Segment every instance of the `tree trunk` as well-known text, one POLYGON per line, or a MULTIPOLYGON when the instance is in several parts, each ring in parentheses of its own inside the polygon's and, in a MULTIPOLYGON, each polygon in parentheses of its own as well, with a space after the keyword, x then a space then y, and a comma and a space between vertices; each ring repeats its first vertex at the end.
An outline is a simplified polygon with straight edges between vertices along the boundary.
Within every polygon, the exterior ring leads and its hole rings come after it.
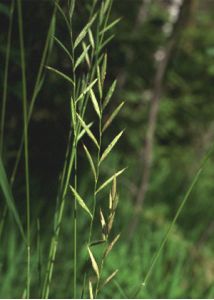
POLYGON ((158 64, 157 69, 154 80, 153 89, 153 94, 151 100, 151 104, 148 119, 147 133, 146 134, 144 148, 142 152, 142 156, 141 160, 143 164, 143 171, 142 178, 137 195, 136 202, 134 208, 134 214, 131 221, 129 228, 129 233, 130 239, 137 226, 139 221, 139 217, 142 212, 146 194, 148 189, 149 182, 153 156, 154 138, 159 108, 160 101, 162 93, 164 81, 168 66, 174 51, 179 38, 180 34, 186 26, 194 0, 184 0, 180 7, 179 14, 165 48, 161 54, 161 59, 158 64))

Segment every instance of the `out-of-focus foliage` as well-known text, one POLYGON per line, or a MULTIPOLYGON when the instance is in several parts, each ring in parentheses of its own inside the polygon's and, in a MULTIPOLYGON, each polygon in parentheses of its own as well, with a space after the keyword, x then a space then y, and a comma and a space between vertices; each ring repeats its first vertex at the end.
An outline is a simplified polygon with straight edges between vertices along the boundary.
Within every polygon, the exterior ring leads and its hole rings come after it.
MULTIPOLYGON (((122 165, 128 166, 126 173, 119 181, 120 199, 115 230, 122 231, 122 237, 109 257, 104 271, 107 276, 118 267, 119 271, 115 278, 102 292, 102 297, 114 298, 133 297, 138 286, 143 280, 153 257, 183 196, 203 157, 214 141, 214 109, 213 94, 214 72, 214 33, 213 29, 214 1, 193 1, 195 6, 188 23, 181 35, 170 60, 164 81, 155 135, 153 165, 143 213, 131 244, 127 242, 126 236, 143 170, 141 159, 144 145, 156 66, 155 56, 157 51, 166 45, 167 39, 163 31, 163 26, 168 20, 167 3, 171 1, 157 0, 150 1, 126 0, 115 0, 112 10, 112 19, 123 17, 113 32, 115 36, 106 49, 108 56, 108 67, 107 78, 109 85, 116 76, 118 84, 110 109, 117 106, 121 100, 127 101, 113 127, 107 130, 110 141, 117 131, 127 128, 118 148, 105 165, 107 174, 122 165), (142 23, 136 25, 138 12, 145 1, 149 3, 142 23)), ((214 212, 214 159, 212 155, 178 221, 146 287, 141 290, 140 297, 153 298, 214 298, 213 232, 214 228, 213 218, 214 212)), ((46 262, 46 251, 49 240, 51 216, 54 210, 57 179, 63 162, 68 129, 69 99, 69 88, 53 74, 47 73, 44 86, 40 93, 30 124, 30 161, 32 204, 32 214, 41 220, 41 231, 45 236, 41 245, 44 255, 41 261, 46 262)), ((5 147, 3 156, 10 174, 22 131, 21 101, 19 63, 19 47, 17 29, 17 16, 15 15, 12 43, 9 78, 9 95, 8 99, 5 147)), ((28 94, 31 95, 36 72, 52 10, 52 1, 23 1, 24 15, 24 37, 26 46, 28 94)), ((4 233, 0 253, 0 296, 9 298, 16 285, 13 297, 20 297, 23 292, 22 287, 24 279, 16 275, 22 272, 24 262, 22 248, 14 231, 8 239, 4 233)), ((63 225, 52 286, 51 297, 71 297, 72 254, 72 241, 70 227, 70 219, 72 206, 69 202, 63 225)), ((3 70, 6 47, 6 34, 8 23, 8 1, 3 1, 0 5, 0 79, 2 92, 3 70)), ((66 58, 56 44, 49 59, 51 65, 58 65, 59 69, 71 72, 66 58)), ((80 181, 82 193, 87 195, 91 181, 86 161, 82 158, 81 163, 80 181)), ((20 212, 24 206, 22 182, 23 164, 20 165, 18 178, 14 190, 20 212)), ((87 17, 87 5, 81 0, 77 5, 74 21, 75 29, 81 28, 82 20, 87 17)), ((80 292, 83 282, 82 275, 87 267, 83 262, 86 255, 79 245, 78 258, 78 287, 80 292)), ((59 15, 56 35, 66 42, 65 28, 59 15)), ((80 244, 86 240, 84 215, 78 225, 81 232, 80 244)), ((41 280, 36 275, 32 278, 33 294, 37 297, 37 287, 41 280)), ((35 249, 33 262, 35 275, 37 271, 37 254, 35 249)), ((12 233, 14 226, 8 217, 8 228, 12 233)), ((80 153, 81 159, 85 153, 80 153)))

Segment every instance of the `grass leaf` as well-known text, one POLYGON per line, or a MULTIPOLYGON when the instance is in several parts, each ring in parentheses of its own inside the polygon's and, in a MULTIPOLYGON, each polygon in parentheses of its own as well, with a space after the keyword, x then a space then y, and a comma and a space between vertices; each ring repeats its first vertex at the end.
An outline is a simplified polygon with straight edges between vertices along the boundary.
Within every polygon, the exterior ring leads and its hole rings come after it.
POLYGON ((117 81, 115 80, 112 84, 108 91, 107 95, 106 96, 103 103, 103 108, 105 108, 108 104, 114 92, 116 85, 117 81))
POLYGON ((107 240, 106 239, 108 235, 108 227, 107 227, 105 219, 101 209, 100 210, 100 219, 102 230, 102 235, 103 239, 107 240))
POLYGON ((85 26, 77 37, 74 43, 74 50, 84 38, 89 28, 90 28, 94 21, 96 17, 96 13, 92 18, 85 26))
POLYGON ((73 62, 73 58, 71 54, 67 48, 65 46, 58 38, 54 36, 54 39, 61 48, 62 50, 63 48, 63 50, 67 55, 71 61, 72 62, 73 62))
MULTIPOLYGON (((77 138, 77 142, 79 142, 82 137, 83 137, 86 132, 86 130, 84 129, 82 129, 77 138)), ((86 126, 90 129, 92 127, 93 123, 94 122, 91 122, 87 125, 86 126)))
POLYGON ((93 289, 91 280, 89 278, 89 291, 90 299, 94 299, 93 293, 93 289))
POLYGON ((118 269, 114 271, 104 282, 102 286, 102 288, 106 285, 114 278, 118 271, 118 269))
POLYGON ((84 149, 86 153, 86 155, 87 157, 92 170, 92 172, 96 181, 97 178, 96 169, 95 168, 93 160, 86 146, 83 144, 84 149))
POLYGON ((99 269, 96 261, 89 247, 88 246, 88 250, 92 265, 93 268, 96 274, 98 279, 99 279, 100 275, 99 273, 99 269))
POLYGON ((90 242, 90 247, 96 246, 107 242, 106 241, 105 239, 102 240, 98 240, 90 242))
POLYGON ((88 135, 97 147, 99 150, 99 145, 95 137, 89 128, 84 121, 77 112, 77 116, 82 126, 85 130, 88 135))
POLYGON ((124 102, 122 102, 114 111, 111 115, 107 120, 104 125, 102 131, 103 132, 107 129, 112 122, 120 111, 124 104, 124 102))
POLYGON ((121 19, 122 18, 119 18, 117 19, 107 26, 101 31, 98 33, 101 35, 109 30, 118 23, 121 19))
POLYGON ((113 33, 110 37, 109 35, 109 39, 108 37, 100 46, 98 52, 102 52, 100 51, 112 40, 115 36, 113 33))
POLYGON ((75 64, 74 69, 75 71, 76 69, 81 63, 84 59, 85 58, 89 48, 90 48, 90 45, 88 45, 82 52, 80 56, 78 58, 75 64))
POLYGON ((95 44, 92 32, 90 28, 89 28, 88 32, 89 38, 89 40, 93 49, 95 48, 95 44))
POLYGON ((75 104, 73 99, 72 96, 70 102, 71 100, 71 113, 73 126, 74 132, 75 137, 76 135, 76 115, 75 104))
POLYGON ((101 118, 101 114, 98 102, 94 93, 92 89, 90 89, 90 97, 92 101, 92 103, 97 114, 99 118, 101 118))
POLYGON ((104 58, 101 70, 101 76, 102 86, 104 84, 105 76, 106 78, 107 63, 107 53, 106 55, 105 53, 104 58))
POLYGON ((73 86, 74 84, 74 83, 72 79, 68 76, 62 72, 56 69, 49 66, 46 66, 47 69, 59 75, 63 78, 67 80, 68 82, 72 83, 73 86))
POLYGON ((13 215, 16 222, 18 226, 22 236, 25 240, 24 230, 23 229, 19 215, 14 203, 14 200, 11 188, 7 177, 3 163, 1 157, 0 158, 0 184, 5 200, 9 210, 10 210, 13 215))
POLYGON ((92 219, 93 217, 89 209, 82 198, 80 196, 75 189, 71 186, 70 187, 72 192, 79 204, 89 215, 92 219))
POLYGON ((106 258, 112 249, 113 247, 116 243, 120 237, 120 234, 118 234, 109 245, 106 250, 104 254, 104 258, 106 258))
POLYGON ((86 87, 77 99, 76 102, 77 102, 83 97, 87 94, 87 91, 88 93, 97 81, 97 79, 96 79, 86 87))
POLYGON ((121 131, 113 140, 108 146, 106 149, 103 153, 100 159, 99 164, 101 164, 101 163, 108 155, 111 151, 112 149, 116 144, 122 135, 124 131, 121 131))
POLYGON ((113 181, 114 177, 118 177, 119 176, 124 172, 126 168, 125 168, 121 170, 116 173, 108 179, 97 189, 96 194, 98 193, 109 184, 113 181))

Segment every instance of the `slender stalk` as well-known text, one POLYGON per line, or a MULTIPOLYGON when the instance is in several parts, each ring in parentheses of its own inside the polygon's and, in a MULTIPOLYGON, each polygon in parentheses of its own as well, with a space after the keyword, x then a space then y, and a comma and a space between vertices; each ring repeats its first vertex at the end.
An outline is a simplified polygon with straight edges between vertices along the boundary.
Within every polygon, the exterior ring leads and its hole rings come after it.
POLYGON ((3 98, 2 104, 1 115, 0 140, 0 154, 1 156, 3 151, 4 137, 4 129, 5 123, 6 103, 7 98, 8 82, 8 78, 9 60, 11 47, 11 43, 12 29, 13 24, 14 4, 14 0, 12 0, 10 9, 9 26, 7 38, 6 58, 5 61, 4 77, 3 88, 3 95, 2 100, 3 98))
MULTIPOLYGON (((74 237, 74 248, 73 250, 74 254, 73 260, 74 258, 74 268, 73 287, 73 295, 74 299, 76 298, 77 286, 77 201, 75 196, 74 203, 74 233, 73 231, 74 237)), ((75 53, 74 48, 72 34, 72 30, 71 33, 71 39, 72 51, 73 63, 72 67, 73 71, 73 79, 74 83, 73 94, 71 101, 73 101, 73 106, 76 114, 77 111, 76 98, 76 87, 77 83, 76 78, 74 63, 75 61, 75 53)), ((75 171, 74 178, 74 186, 76 191, 77 189, 77 131, 76 124, 73 124, 74 132, 74 144, 75 142, 74 149, 74 173, 75 171)), ((72 25, 70 20, 71 31, 72 29, 72 25)))
POLYGON ((29 175, 29 171, 28 144, 28 127, 27 100, 27 96, 26 77, 25 54, 24 45, 22 15, 22 8, 21 1, 17 0, 18 10, 18 16, 19 36, 20 42, 21 60, 22 82, 22 94, 23 110, 24 132, 24 147, 25 165, 25 169, 26 191, 26 210, 27 232, 27 272, 26 295, 28 299, 30 296, 30 280, 31 272, 30 268, 31 262, 31 246, 30 223, 30 196, 29 175))
MULTIPOLYGON (((41 88, 44 77, 43 71, 45 63, 46 58, 47 59, 48 55, 49 47, 52 36, 53 27, 56 10, 56 6, 55 5, 52 16, 50 24, 45 42, 45 45, 43 50, 41 59, 33 91, 32 97, 31 97, 29 109, 28 114, 28 127, 30 121, 34 106, 39 92, 41 88)), ((10 175, 10 180, 11 188, 13 185, 16 177, 18 166, 20 161, 21 155, 23 149, 24 141, 24 132, 23 132, 19 146, 16 157, 11 176, 10 175)), ((0 236, 3 229, 4 224, 8 210, 6 204, 4 207, 4 213, 3 215, 4 217, 1 222, 0 227, 0 236)), ((2 109, 2 115, 4 110, 5 109, 2 109)), ((6 87, 5 83, 3 87, 6 87)), ((3 120, 3 118, 0 119, 3 120)), ((3 141, 2 144, 3 146, 3 141)))
MULTIPOLYGON (((30 121, 35 104, 37 97, 42 85, 42 83, 44 79, 44 75, 43 73, 45 62, 46 61, 48 56, 48 52, 53 33, 53 27, 56 11, 56 7, 55 5, 53 12, 51 19, 51 20, 47 35, 45 42, 45 45, 43 50, 41 59, 34 87, 32 96, 30 102, 28 113, 28 127, 30 121)), ((16 176, 18 165, 20 160, 24 142, 24 133, 23 133, 20 144, 18 150, 15 163, 13 169, 11 176, 11 184, 13 184, 16 176)))
POLYGON ((176 222, 181 212, 189 197, 199 178, 207 161, 214 149, 213 145, 210 150, 207 154, 203 160, 199 169, 196 173, 182 201, 179 206, 173 219, 161 243, 159 248, 155 254, 152 260, 151 264, 143 282, 135 293, 134 297, 135 299, 141 290, 141 288, 146 286, 147 282, 151 275, 154 267, 160 255, 162 250, 166 243, 168 239, 172 229, 176 222))

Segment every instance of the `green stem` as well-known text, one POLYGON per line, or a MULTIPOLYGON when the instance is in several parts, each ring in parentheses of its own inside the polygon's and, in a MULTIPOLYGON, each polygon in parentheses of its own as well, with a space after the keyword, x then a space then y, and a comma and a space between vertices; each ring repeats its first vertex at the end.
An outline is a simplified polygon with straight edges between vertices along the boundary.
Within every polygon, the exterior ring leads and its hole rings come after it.
POLYGON ((3 100, 2 104, 1 115, 0 140, 0 154, 1 156, 3 151, 4 135, 5 118, 6 108, 7 93, 8 87, 8 77, 9 61, 11 46, 11 42, 12 30, 13 22, 14 4, 14 0, 11 3, 10 11, 9 26, 7 38, 6 58, 5 63, 4 77, 3 88, 3 100))
POLYGON ((205 157, 202 162, 201 166, 195 175, 190 186, 185 195, 181 203, 178 208, 176 213, 164 237, 159 248, 153 258, 151 264, 143 282, 135 293, 134 297, 135 299, 141 290, 141 288, 146 286, 147 282, 151 275, 154 267, 160 255, 162 250, 166 243, 168 239, 169 235, 179 216, 191 193, 197 182, 199 178, 208 159, 213 151, 213 145, 210 150, 205 157))
POLYGON ((27 99, 26 76, 25 56, 24 45, 22 16, 22 10, 21 1, 17 0, 18 8, 18 16, 19 36, 20 42, 21 60, 22 82, 22 95, 23 109, 24 131, 24 147, 25 165, 25 169, 26 191, 26 210, 27 232, 27 277, 26 290, 27 294, 26 295, 28 299, 30 296, 30 281, 31 271, 30 267, 31 263, 31 246, 30 223, 30 197, 29 174, 29 169, 28 146, 28 122, 27 103, 27 99))

